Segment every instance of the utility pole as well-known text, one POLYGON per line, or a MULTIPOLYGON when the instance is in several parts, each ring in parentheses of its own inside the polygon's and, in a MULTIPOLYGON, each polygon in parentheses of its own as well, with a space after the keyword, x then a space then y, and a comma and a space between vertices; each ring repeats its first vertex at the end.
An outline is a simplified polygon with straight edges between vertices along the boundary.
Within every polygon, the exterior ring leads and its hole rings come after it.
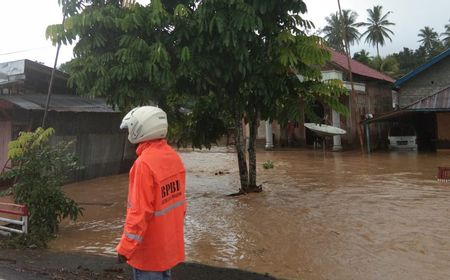
MULTIPOLYGON (((46 124, 46 119, 47 121, 49 107, 51 96, 53 85, 54 76, 56 69, 60 50, 61 46, 61 42, 58 42, 56 54, 50 80, 46 99, 46 103, 44 111, 44 114, 42 122, 42 128, 45 128, 46 124)), ((65 19, 66 17, 66 13, 64 12, 62 23, 62 26, 64 26, 65 19)))
POLYGON ((341 23, 343 27, 344 45, 346 53, 348 66, 349 76, 351 86, 352 108, 353 109, 351 113, 353 114, 355 128, 357 129, 358 137, 359 137, 359 141, 362 153, 364 153, 364 145, 362 133, 361 128, 359 122, 360 116, 358 112, 358 108, 357 97, 354 87, 352 72, 350 57, 350 47, 347 38, 347 32, 341 8, 340 1, 341 0, 337 0, 341 22, 341 23))

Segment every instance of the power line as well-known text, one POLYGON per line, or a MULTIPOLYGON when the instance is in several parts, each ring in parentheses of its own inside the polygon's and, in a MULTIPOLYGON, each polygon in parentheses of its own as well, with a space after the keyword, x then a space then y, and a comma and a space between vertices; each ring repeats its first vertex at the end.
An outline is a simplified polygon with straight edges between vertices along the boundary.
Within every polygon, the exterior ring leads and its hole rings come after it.
POLYGON ((22 53, 35 50, 43 49, 47 48, 51 48, 54 46, 43 46, 41 47, 33 48, 21 50, 10 52, 4 53, 0 53, 0 56, 7 55, 9 55, 18 53, 22 53))

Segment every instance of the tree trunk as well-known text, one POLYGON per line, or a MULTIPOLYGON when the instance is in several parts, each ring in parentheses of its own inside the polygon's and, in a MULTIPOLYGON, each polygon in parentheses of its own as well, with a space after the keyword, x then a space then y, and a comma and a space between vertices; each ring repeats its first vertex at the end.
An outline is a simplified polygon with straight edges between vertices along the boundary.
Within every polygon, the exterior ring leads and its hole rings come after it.
POLYGON ((253 112, 249 118, 250 133, 249 138, 248 154, 249 156, 249 183, 246 192, 258 192, 262 191, 262 186, 257 186, 256 181, 256 174, 257 176, 256 167, 256 139, 257 135, 258 117, 256 112, 253 112))
POLYGON ((239 103, 237 99, 233 103, 234 109, 235 135, 235 144, 238 161, 239 172, 241 188, 240 187, 240 192, 244 193, 248 186, 248 172, 246 159, 245 152, 245 145, 243 137, 242 118, 241 110, 239 108, 239 103))
POLYGON ((376 43, 377 53, 378 58, 380 58, 379 51, 379 47, 378 43, 376 43))

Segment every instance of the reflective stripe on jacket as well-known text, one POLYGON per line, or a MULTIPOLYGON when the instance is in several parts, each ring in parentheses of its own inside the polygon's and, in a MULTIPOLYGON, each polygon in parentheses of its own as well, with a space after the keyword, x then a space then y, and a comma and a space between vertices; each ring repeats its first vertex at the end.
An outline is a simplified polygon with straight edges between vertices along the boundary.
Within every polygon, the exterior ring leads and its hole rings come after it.
POLYGON ((136 150, 138 157, 130 172, 130 178, 126 220, 123 234, 120 242, 116 249, 120 254, 125 256, 132 267, 147 271, 164 271, 173 267, 177 264, 184 261, 184 218, 186 210, 185 191, 185 170, 181 160, 175 151, 162 139, 141 143, 136 150))

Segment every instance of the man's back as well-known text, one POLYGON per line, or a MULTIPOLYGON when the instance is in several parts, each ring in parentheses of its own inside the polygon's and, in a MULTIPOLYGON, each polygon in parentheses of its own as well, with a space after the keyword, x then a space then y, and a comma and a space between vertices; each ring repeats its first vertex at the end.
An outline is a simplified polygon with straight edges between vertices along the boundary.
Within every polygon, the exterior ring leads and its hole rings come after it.
POLYGON ((179 155, 163 140, 155 140, 141 143, 137 149, 138 157, 130 172, 129 201, 129 208, 127 212, 126 229, 128 224, 132 225, 137 222, 144 224, 145 230, 137 238, 139 243, 129 260, 129 264, 138 269, 148 271, 164 271, 184 261, 184 218, 186 210, 185 191, 185 170, 179 155), (134 216, 138 216, 137 220, 133 222, 134 216), (144 205, 142 208, 136 205, 144 205), (139 218, 142 214, 144 218, 139 218))

